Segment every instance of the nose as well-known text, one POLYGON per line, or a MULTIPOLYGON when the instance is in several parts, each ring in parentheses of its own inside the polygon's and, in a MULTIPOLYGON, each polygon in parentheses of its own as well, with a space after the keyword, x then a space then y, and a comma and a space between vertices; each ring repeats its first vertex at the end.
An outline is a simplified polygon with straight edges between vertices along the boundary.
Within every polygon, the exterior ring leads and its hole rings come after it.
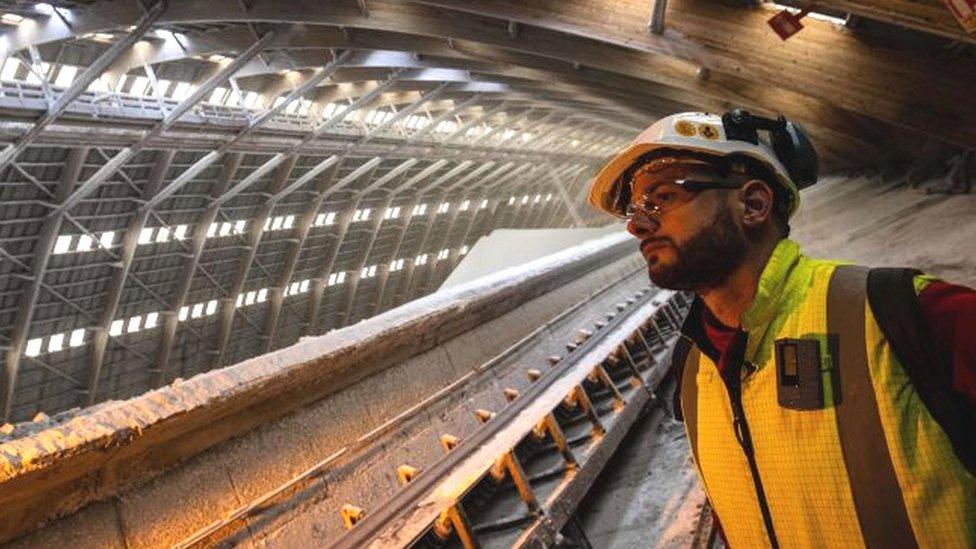
POLYGON ((654 219, 640 213, 637 213, 628 220, 626 226, 626 230, 635 237, 639 239, 643 239, 653 234, 659 227, 659 223, 654 219))

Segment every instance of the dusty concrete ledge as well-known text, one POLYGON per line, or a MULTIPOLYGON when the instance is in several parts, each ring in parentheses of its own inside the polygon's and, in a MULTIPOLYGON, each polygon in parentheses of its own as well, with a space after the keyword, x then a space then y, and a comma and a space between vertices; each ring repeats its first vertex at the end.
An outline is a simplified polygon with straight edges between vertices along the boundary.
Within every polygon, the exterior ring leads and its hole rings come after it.
POLYGON ((219 370, 202 374, 126 401, 107 403, 85 411, 66 422, 29 436, 0 444, 0 540, 8 540, 33 528, 46 519, 71 512, 88 503, 102 499, 141 482, 179 461, 320 399, 456 337, 568 282, 634 251, 624 235, 602 239, 409 304, 356 325, 318 337, 304 339, 296 345, 219 370))

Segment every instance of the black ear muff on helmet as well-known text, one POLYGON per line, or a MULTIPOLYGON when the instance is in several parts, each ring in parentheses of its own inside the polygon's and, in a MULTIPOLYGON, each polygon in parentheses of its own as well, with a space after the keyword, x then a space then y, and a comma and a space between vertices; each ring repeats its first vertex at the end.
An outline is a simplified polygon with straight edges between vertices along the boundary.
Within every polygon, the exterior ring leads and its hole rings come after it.
POLYGON ((775 119, 753 115, 746 110, 736 109, 723 114, 722 119, 727 139, 744 141, 759 145, 759 131, 768 132, 768 141, 776 157, 786 169, 795 185, 800 189, 813 185, 818 179, 819 163, 817 153, 806 133, 801 126, 781 116, 775 119))

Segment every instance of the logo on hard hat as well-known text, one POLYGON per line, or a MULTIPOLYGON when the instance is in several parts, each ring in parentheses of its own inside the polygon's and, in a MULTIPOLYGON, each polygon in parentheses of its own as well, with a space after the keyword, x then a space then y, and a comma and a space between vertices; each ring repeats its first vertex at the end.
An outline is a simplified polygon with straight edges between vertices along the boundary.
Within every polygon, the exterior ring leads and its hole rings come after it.
POLYGON ((674 128, 676 133, 683 136, 687 137, 691 137, 695 135, 696 131, 696 125, 686 120, 679 120, 675 122, 674 128))
POLYGON ((704 138, 710 140, 717 140, 719 137, 719 133, 717 129, 713 126, 708 124, 701 124, 698 129, 699 134, 704 138))

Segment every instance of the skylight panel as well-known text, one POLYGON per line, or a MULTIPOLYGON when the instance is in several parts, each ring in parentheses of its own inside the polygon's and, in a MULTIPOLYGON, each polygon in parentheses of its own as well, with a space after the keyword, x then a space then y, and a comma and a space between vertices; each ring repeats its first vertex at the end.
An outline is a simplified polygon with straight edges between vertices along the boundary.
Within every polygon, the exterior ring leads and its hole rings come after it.
POLYGON ((100 234, 99 241, 100 245, 104 248, 109 248, 114 244, 115 231, 107 231, 100 234))
POLYGON ((186 234, 187 232, 188 226, 184 224, 179 224, 176 228, 174 232, 174 238, 178 240, 182 240, 186 238, 186 234))
POLYGON ((184 306, 180 309, 178 317, 179 321, 186 321, 189 315, 190 307, 188 306, 184 306))
POLYGON ((204 304, 202 303, 197 303, 192 306, 190 316, 192 318, 198 318, 202 316, 204 308, 204 304))
POLYGON ((129 333, 131 333, 139 331, 141 327, 141 321, 142 319, 140 315, 136 315, 138 316, 131 317, 128 322, 127 331, 129 333))
POLYGON ((170 229, 167 227, 160 227, 157 232, 155 240, 158 243, 164 243, 169 241, 170 233, 170 229))
POLYGON ((250 91, 245 94, 243 102, 243 106, 246 108, 251 109, 255 108, 255 106, 260 96, 257 92, 250 91))
POLYGON ((0 79, 10 81, 16 80, 16 74, 21 62, 13 57, 8 57, 4 63, 2 70, 0 70, 0 79))
POLYGON ((33 66, 33 70, 28 71, 25 81, 31 84, 41 84, 41 79, 39 78, 47 75, 50 69, 50 63, 43 62, 33 66))
POLYGON ((132 86, 130 88, 129 93, 133 95, 145 95, 150 82, 149 79, 143 76, 139 76, 134 79, 132 86))
POLYGON ((182 101, 192 93, 192 85, 188 82, 178 82, 173 90, 171 97, 178 101, 182 101))
POLYGON ((58 75, 55 80, 54 85, 60 88, 65 88, 69 87, 76 77, 78 71, 78 67, 70 65, 62 65, 59 70, 58 75))
POLYGON ((295 216, 293 215, 289 215, 284 218, 282 226, 283 229, 290 229, 294 226, 295 216))
POLYGON ((151 312, 146 315, 145 319, 144 328, 149 329, 156 327, 158 322, 158 312, 151 312))
POLYGON ((153 228, 145 228, 141 229, 140 234, 138 240, 138 244, 151 244, 153 237, 153 228))
POLYGON ((322 112, 323 118, 328 118, 334 115, 338 109, 340 105, 330 102, 325 105, 322 112))
POLYGON ((64 333, 58 333, 51 336, 48 342, 48 352, 54 352, 62 350, 64 347, 64 333))
POLYGON ((115 320, 111 323, 109 332, 110 336, 118 336, 122 334, 124 326, 125 321, 121 319, 117 319, 119 320, 115 320))
POLYGON ((53 251, 54 254, 63 254, 69 252, 71 248, 72 239, 72 235, 61 235, 57 237, 53 251))
POLYGON ((29 357, 35 357, 39 355, 41 351, 43 340, 42 342, 42 338, 36 338, 28 340, 25 349, 25 355, 29 357))
POLYGON ((83 234, 79 236, 77 247, 75 251, 82 252, 87 252, 92 250, 92 244, 93 240, 91 236, 86 234, 83 234))
POLYGON ((208 103, 215 104, 223 104, 223 97, 227 94, 228 90, 227 88, 218 87, 213 90, 208 100, 208 103))
POLYGON ((257 301, 258 303, 262 303, 266 301, 267 297, 267 288, 263 288, 258 291, 257 297, 257 301))
POLYGON ((84 344, 85 332, 85 328, 80 328, 72 331, 69 340, 68 345, 73 348, 78 347, 84 344))
POLYGON ((161 79, 156 81, 153 91, 154 94, 160 96, 165 96, 165 95, 172 83, 171 81, 165 79, 161 79))
POLYGON ((211 315, 215 313, 217 308, 217 304, 218 304, 217 300, 211 300, 207 302, 205 312, 207 315, 211 315))

